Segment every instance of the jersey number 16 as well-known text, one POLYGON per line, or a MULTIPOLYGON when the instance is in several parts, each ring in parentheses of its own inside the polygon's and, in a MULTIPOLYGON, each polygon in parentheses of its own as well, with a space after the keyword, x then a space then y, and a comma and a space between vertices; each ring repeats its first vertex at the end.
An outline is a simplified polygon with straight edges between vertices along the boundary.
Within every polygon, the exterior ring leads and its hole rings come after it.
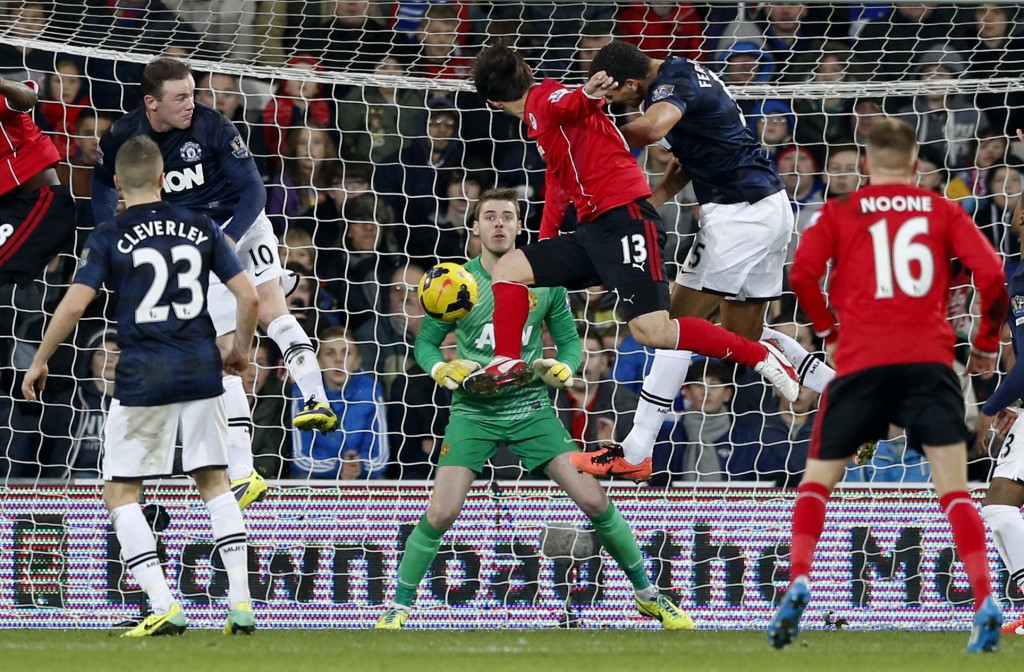
POLYGON ((890 247, 889 240, 889 226, 886 219, 882 219, 868 227, 871 236, 875 265, 876 299, 894 298, 894 282, 901 292, 910 297, 919 298, 928 295, 934 280, 934 260, 930 248, 922 242, 915 242, 914 238, 928 233, 929 223, 927 217, 915 217, 905 221, 898 229, 890 247), (916 277, 911 270, 911 263, 915 261, 919 263, 919 272, 916 277))

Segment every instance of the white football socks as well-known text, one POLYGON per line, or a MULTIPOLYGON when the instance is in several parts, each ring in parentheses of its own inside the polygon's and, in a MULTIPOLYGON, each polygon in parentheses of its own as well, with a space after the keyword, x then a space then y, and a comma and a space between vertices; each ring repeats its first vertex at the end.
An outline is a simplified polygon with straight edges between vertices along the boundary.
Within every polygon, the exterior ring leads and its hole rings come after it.
POLYGON ((652 455, 657 436, 672 407, 673 402, 683 386, 691 360, 691 354, 688 350, 655 350, 655 359, 650 373, 645 376, 631 431, 622 443, 625 460, 632 464, 639 464, 652 455))
POLYGON ((1019 509, 1010 505, 986 505, 981 508, 981 514, 992 531, 993 538, 1000 556, 1009 571, 1011 580, 1024 590, 1024 520, 1019 509))
MULTIPOLYGON (((139 504, 135 502, 117 508, 109 513, 115 533, 121 548, 121 556, 136 582, 148 596, 155 614, 165 614, 170 610, 175 602, 168 585, 156 549, 156 540, 139 504)), ((232 502, 237 512, 237 506, 232 498, 232 502)))
POLYGON ((229 581, 228 599, 230 607, 234 609, 240 603, 251 601, 248 582, 247 547, 244 520, 233 495, 230 491, 217 496, 206 503, 210 518, 215 548, 214 553, 219 552, 229 581))
POLYGON ((277 345, 283 356, 285 365, 292 378, 298 385, 306 402, 312 395, 317 401, 323 402, 327 400, 322 375, 315 351, 309 337, 290 313, 275 318, 267 327, 267 334, 277 345))
POLYGON ((835 371, 819 359, 813 356, 793 338, 769 327, 765 327, 761 336, 761 340, 771 339, 777 342, 783 353, 797 372, 800 384, 818 393, 822 393, 835 376, 835 371))
POLYGON ((241 377, 233 375, 224 375, 222 380, 224 389, 223 399, 228 422, 227 433, 228 477, 231 482, 248 477, 254 470, 251 439, 252 427, 251 413, 241 377))

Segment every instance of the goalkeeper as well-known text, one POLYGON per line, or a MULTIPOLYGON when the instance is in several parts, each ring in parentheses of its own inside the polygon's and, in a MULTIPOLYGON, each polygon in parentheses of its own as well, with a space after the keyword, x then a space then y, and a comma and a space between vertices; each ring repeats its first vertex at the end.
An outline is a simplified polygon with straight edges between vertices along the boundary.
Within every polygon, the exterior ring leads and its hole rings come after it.
POLYGON ((553 411, 545 383, 559 389, 571 383, 571 374, 579 364, 582 352, 564 288, 535 288, 529 295, 529 315, 524 330, 524 351, 540 378, 520 387, 513 387, 486 398, 474 397, 460 386, 468 375, 493 358, 494 335, 491 321, 494 305, 490 273, 499 258, 514 248, 516 235, 522 230, 515 190, 495 188, 484 193, 477 202, 473 232, 481 238, 482 254, 465 265, 480 285, 478 305, 467 317, 452 325, 426 317, 415 342, 415 359, 440 385, 454 391, 451 416, 443 441, 429 508, 410 535, 398 569, 398 583, 393 602, 377 622, 377 629, 401 629, 408 617, 420 582, 436 557, 442 537, 459 514, 472 483, 501 442, 507 445, 532 473, 542 473, 557 482, 588 516, 604 547, 626 573, 634 587, 639 613, 658 620, 668 629, 693 629, 693 621, 650 583, 644 565, 644 560, 629 526, 607 496, 603 487, 591 476, 578 472, 568 458, 577 447, 553 411), (457 336, 457 359, 446 363, 438 347, 452 328, 457 336), (542 327, 545 322, 558 348, 558 360, 542 358, 542 327))

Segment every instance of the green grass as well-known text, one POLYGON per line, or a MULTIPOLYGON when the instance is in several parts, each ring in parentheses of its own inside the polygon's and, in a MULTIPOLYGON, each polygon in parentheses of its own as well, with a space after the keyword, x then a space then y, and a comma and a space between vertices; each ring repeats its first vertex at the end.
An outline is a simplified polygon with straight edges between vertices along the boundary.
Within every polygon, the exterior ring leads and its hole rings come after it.
POLYGON ((119 639, 116 632, 93 630, 66 631, 0 630, 0 669, 11 672, 122 672, 227 672, 315 672, 321 670, 363 672, 386 670, 418 672, 430 670, 486 672, 513 670, 517 672, 579 670, 584 671, 646 672, 660 670, 707 672, 729 672, 783 670, 788 672, 909 671, 1021 670, 1024 638, 1005 638, 998 654, 964 654, 967 632, 803 632, 795 644, 782 651, 771 650, 762 631, 680 632, 611 630, 601 631, 408 631, 400 632, 301 630, 259 631, 251 637, 225 637, 216 631, 190 631, 181 637, 134 640, 119 639))

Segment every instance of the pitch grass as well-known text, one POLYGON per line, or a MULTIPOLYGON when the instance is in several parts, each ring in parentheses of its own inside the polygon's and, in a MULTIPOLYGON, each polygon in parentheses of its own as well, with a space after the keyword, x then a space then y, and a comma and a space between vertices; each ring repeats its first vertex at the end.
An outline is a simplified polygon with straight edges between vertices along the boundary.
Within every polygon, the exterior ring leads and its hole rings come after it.
POLYGON ((783 670, 787 672, 870 672, 1002 670, 1021 671, 1024 637, 1004 638, 999 654, 964 654, 967 632, 802 632, 796 644, 780 652, 770 648, 762 631, 719 631, 675 632, 614 630, 596 631, 414 631, 392 632, 323 630, 266 630, 249 637, 225 637, 218 632, 193 630, 180 637, 129 640, 117 638, 120 632, 93 630, 66 631, 0 630, 0 670, 7 672, 160 672, 316 672, 320 670, 366 672, 381 670, 418 672, 431 670, 484 672, 513 671, 653 672, 659 670, 710 672, 730 672, 783 670))

